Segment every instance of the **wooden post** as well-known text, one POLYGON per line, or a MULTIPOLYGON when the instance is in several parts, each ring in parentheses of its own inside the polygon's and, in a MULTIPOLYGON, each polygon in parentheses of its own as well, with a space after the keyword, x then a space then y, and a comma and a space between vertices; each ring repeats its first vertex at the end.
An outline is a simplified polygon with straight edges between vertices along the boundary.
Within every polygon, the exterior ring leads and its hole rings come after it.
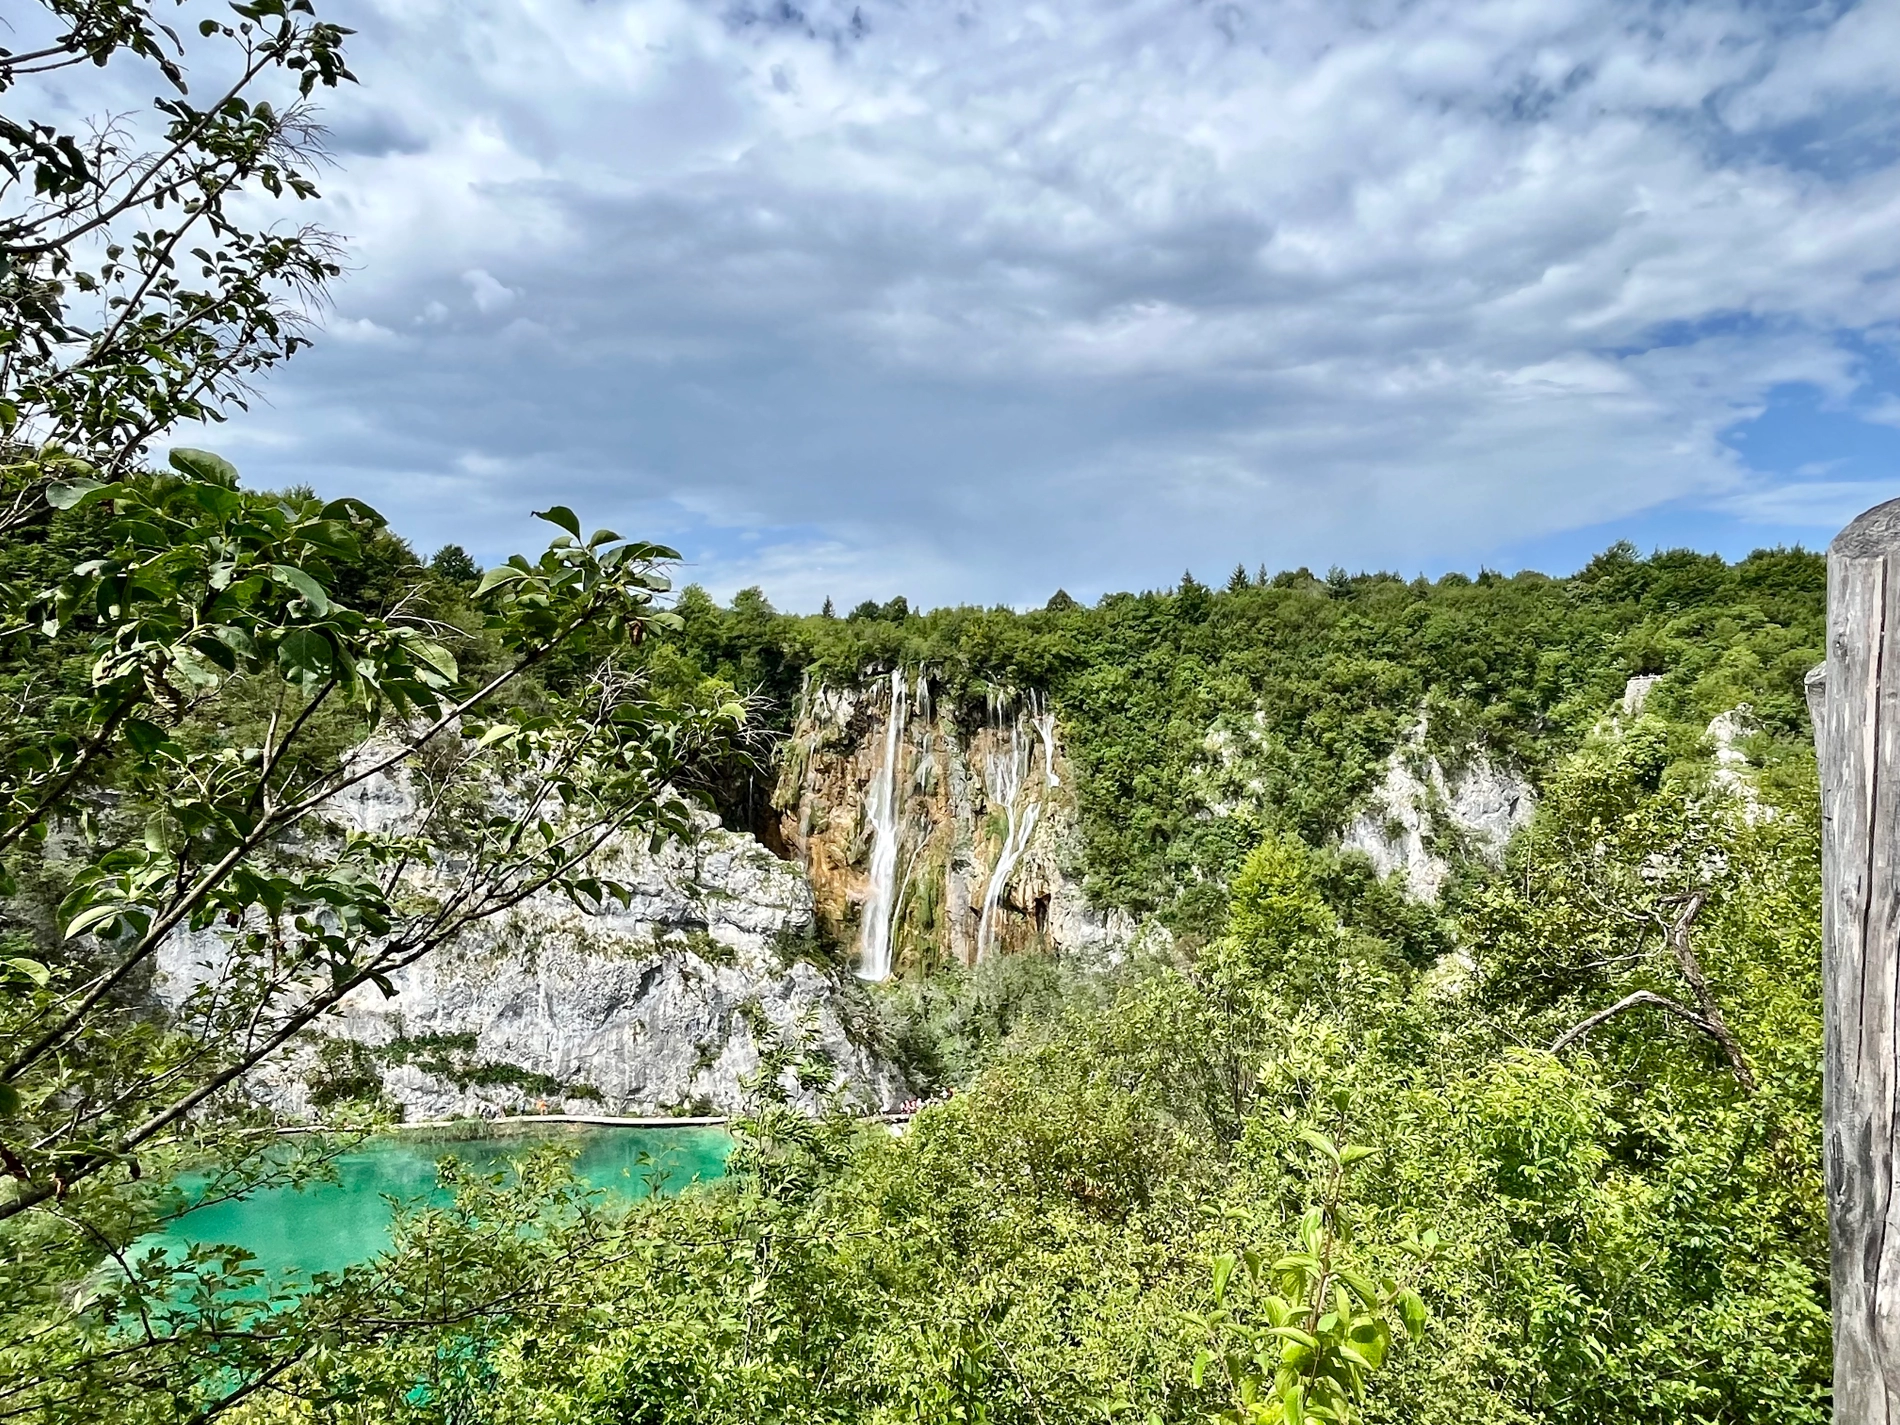
POLYGON ((1824 1162, 1830 1228, 1834 1337, 1834 1418, 1838 1425, 1884 1425, 1900 1419, 1900 1194, 1896 1194, 1896 1084, 1900 1074, 1900 830, 1900 499, 1869 510, 1840 533, 1827 552, 1827 662, 1807 676, 1820 767, 1823 824, 1824 1162))

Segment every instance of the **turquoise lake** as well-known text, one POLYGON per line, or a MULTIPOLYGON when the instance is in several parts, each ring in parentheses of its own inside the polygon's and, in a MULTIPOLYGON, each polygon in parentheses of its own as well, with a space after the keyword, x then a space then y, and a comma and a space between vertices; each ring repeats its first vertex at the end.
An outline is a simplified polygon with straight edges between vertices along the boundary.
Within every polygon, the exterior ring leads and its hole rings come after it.
POLYGON ((676 1192, 693 1182, 721 1178, 733 1142, 721 1128, 557 1128, 529 1135, 460 1141, 390 1138, 373 1140, 337 1160, 338 1180, 297 1189, 277 1188, 194 1210, 147 1239, 144 1245, 235 1244, 255 1254, 256 1264, 271 1273, 333 1271, 366 1260, 389 1246, 392 1211, 385 1197, 445 1204, 451 1196, 438 1185, 436 1161, 449 1155, 484 1171, 505 1168, 509 1160, 538 1145, 557 1142, 576 1150, 575 1172, 593 1186, 634 1197, 676 1192))

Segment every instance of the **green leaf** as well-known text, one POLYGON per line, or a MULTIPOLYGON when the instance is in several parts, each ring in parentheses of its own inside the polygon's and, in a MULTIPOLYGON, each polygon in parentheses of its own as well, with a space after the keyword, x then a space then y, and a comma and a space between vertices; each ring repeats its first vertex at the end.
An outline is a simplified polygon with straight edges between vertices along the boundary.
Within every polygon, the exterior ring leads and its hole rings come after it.
POLYGON ((251 636, 242 628, 222 624, 213 630, 214 637, 239 657, 251 660, 256 657, 257 651, 251 636))
POLYGON ((135 752, 142 757, 148 757, 167 742, 167 734, 164 728, 147 720, 129 717, 122 725, 123 735, 135 752))
POLYGON ((236 468, 220 456, 197 449, 180 447, 170 451, 169 463, 174 470, 189 477, 235 488, 239 478, 236 468))
POLYGON ((1341 1153, 1331 1139, 1313 1129, 1301 1129, 1297 1136, 1303 1141, 1322 1152, 1336 1164, 1341 1163, 1341 1153))
POLYGON ((289 565, 273 564, 270 571, 278 581, 294 588, 310 607, 313 613, 320 617, 330 612, 332 606, 328 595, 320 583, 306 571, 289 565))
POLYGON ((484 572, 475 592, 478 597, 505 583, 515 582, 523 578, 523 571, 507 566, 498 566, 484 572))
POLYGON ((1376 1306, 1378 1299, 1377 1290, 1373 1283, 1361 1274, 1345 1269, 1336 1269, 1339 1279, 1368 1306, 1376 1306))
POLYGON ((297 681, 317 681, 329 677, 334 667, 334 651, 329 640, 321 633, 306 627, 290 630, 278 645, 277 658, 287 675, 297 681))
POLYGON ((1222 1300, 1228 1282, 1237 1263, 1233 1254, 1222 1254, 1212 1263, 1212 1285, 1213 1295, 1216 1301, 1222 1300))
POLYGON ((69 920, 63 930, 63 936, 69 940, 119 918, 127 908, 115 903, 93 905, 81 911, 69 920))
POLYGON ((572 510, 565 506, 557 505, 547 510, 534 512, 534 517, 556 525, 568 533, 578 542, 581 537, 581 527, 579 519, 572 510))
POLYGON ((42 963, 27 958, 11 958, 4 962, 5 966, 16 974, 42 987, 49 983, 51 970, 42 963))
POLYGON ((81 477, 55 481, 47 490, 46 499, 53 508, 61 510, 70 510, 94 492, 107 488, 105 482, 81 477))
POLYGON ((1372 1362, 1350 1344, 1344 1341, 1334 1342, 1333 1348, 1342 1358, 1366 1371, 1370 1371, 1375 1368, 1372 1362))
POLYGON ((219 520, 229 519, 243 507, 244 499, 235 489, 221 485, 201 484, 191 491, 193 502, 219 520))
POLYGON ((427 665, 447 680, 452 681, 458 676, 459 668, 453 655, 444 645, 425 638, 415 637, 406 641, 412 655, 427 665))
POLYGON ((1415 1342, 1422 1339, 1428 1315, 1424 1301, 1416 1291, 1408 1289, 1400 1293, 1396 1305, 1409 1337, 1415 1342))

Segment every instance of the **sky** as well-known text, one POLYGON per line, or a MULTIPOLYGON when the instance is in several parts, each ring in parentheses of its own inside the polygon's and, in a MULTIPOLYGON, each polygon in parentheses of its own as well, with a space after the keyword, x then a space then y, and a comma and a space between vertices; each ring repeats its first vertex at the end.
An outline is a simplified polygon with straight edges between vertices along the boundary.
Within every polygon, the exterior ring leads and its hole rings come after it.
POLYGON ((1074 0, 333 0, 361 85, 323 98, 335 161, 319 212, 352 254, 317 345, 275 374, 252 412, 187 442, 223 450, 256 485, 302 483, 371 500, 424 553, 453 540, 489 563, 541 539, 528 512, 558 500, 593 524, 675 546, 691 579, 721 596, 757 583, 781 609, 906 594, 913 603, 1041 604, 1058 585, 1081 599, 1255 567, 1567 572, 1615 539, 1741 554, 1778 543, 1821 547, 1853 514, 1900 492, 1900 0, 1855 5, 1593 0, 1074 0))

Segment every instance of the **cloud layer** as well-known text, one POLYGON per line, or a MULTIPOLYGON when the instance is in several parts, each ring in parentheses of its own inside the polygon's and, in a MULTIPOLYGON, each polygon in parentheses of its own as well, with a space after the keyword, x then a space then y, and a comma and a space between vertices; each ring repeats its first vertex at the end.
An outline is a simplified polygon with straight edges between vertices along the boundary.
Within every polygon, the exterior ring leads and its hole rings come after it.
POLYGON ((677 543, 715 590, 759 581, 782 606, 905 592, 916 601, 1039 601, 1059 584, 1080 596, 1255 563, 1447 568, 1674 510, 1685 526, 1823 541, 1840 513, 1899 492, 1900 186, 1900 6, 1624 5, 1604 0, 1222 3, 690 3, 686 0, 354 0, 331 11, 351 25, 361 89, 330 102, 339 166, 325 203, 356 254, 323 344, 273 380, 269 404, 216 436, 254 478, 366 494, 425 546, 454 538, 490 558, 532 540, 524 511, 558 498, 604 524, 677 543), (1764 457, 1748 434, 1775 420, 1787 428, 1764 457))

